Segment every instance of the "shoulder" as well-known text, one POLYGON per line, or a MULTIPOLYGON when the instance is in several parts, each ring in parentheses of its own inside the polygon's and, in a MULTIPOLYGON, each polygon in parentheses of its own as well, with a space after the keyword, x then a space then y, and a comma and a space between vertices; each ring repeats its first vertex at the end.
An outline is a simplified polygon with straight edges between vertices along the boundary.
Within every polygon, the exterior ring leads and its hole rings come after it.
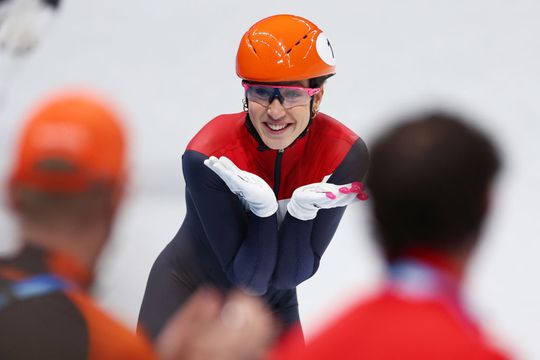
POLYGON ((69 354, 71 359, 86 359, 88 334, 84 317, 74 303, 61 291, 33 297, 20 301, 12 301, 0 311, 0 359, 33 359, 43 358, 52 359, 65 358, 65 354, 69 354))
POLYGON ((369 160, 369 156, 367 146, 360 136, 339 121, 325 114, 319 114, 314 120, 310 128, 309 141, 309 151, 319 164, 325 164, 325 170, 326 174, 334 174, 334 180, 345 181, 361 181, 367 171, 369 160))
POLYGON ((67 294, 77 307, 85 319, 87 325, 89 342, 88 347, 89 351, 88 358, 91 359, 144 359, 156 359, 148 341, 140 335, 137 335, 122 324, 103 311, 95 302, 86 295, 80 292, 68 292, 67 294))
POLYGON ((339 348, 340 358, 392 358, 401 356, 419 359, 453 359, 464 358, 487 359, 505 359, 504 355, 491 348, 481 334, 466 327, 455 315, 439 303, 432 301, 407 301, 398 297, 381 294, 365 301, 358 302, 333 321, 308 344, 308 353, 313 354, 334 354, 339 348), (357 346, 361 342, 363 346, 357 346))
POLYGON ((320 113, 314 118, 309 131, 314 133, 321 142, 342 142, 351 146, 360 137, 355 132, 339 121, 329 115, 322 113, 320 113))
POLYGON ((241 113, 219 115, 206 124, 192 139, 187 146, 186 150, 194 150, 207 156, 214 155, 219 152, 228 147, 233 146, 243 137, 249 135, 245 128, 245 112, 239 112, 241 113))
POLYGON ((325 149, 324 153, 331 158, 343 158, 352 150, 358 154, 367 152, 367 148, 363 140, 357 134, 342 123, 326 114, 319 113, 310 126, 310 139, 311 147, 318 149, 325 149))
POLYGON ((100 359, 142 359, 153 359, 153 354, 149 345, 145 344, 143 340, 138 339, 127 329, 112 319, 96 306, 90 298, 82 293, 75 290, 49 293, 22 301, 16 301, 0 312, 0 358, 29 359, 62 359, 66 358, 95 360, 100 359))

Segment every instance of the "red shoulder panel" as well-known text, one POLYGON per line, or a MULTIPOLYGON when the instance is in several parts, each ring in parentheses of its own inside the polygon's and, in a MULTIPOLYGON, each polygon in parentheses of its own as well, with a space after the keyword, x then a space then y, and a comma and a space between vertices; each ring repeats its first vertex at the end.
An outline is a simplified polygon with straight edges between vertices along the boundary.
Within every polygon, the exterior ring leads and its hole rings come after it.
POLYGON ((193 150, 209 156, 223 152, 223 148, 228 148, 236 146, 240 139, 248 134, 245 130, 244 121, 245 123, 245 112, 219 115, 207 123, 192 139, 187 146, 187 150, 193 150))

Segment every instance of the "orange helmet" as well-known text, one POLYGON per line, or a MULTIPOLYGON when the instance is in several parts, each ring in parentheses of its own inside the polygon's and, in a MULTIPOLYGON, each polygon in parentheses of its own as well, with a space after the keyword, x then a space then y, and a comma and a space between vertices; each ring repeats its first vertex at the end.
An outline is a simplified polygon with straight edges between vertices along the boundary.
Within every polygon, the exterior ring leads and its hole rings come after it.
POLYGON ((236 72, 239 77, 248 81, 265 82, 284 82, 308 79, 335 74, 335 59, 333 50, 330 42, 321 29, 307 19, 292 15, 275 15, 259 21, 252 26, 243 36, 238 49, 236 61, 236 72))
POLYGON ((24 128, 20 140, 18 150, 11 174, 10 182, 11 186, 19 185, 45 191, 63 192, 82 191, 95 182, 105 182, 121 186, 125 179, 125 135, 119 118, 116 113, 99 99, 80 93, 60 95, 48 100, 34 112, 24 128))

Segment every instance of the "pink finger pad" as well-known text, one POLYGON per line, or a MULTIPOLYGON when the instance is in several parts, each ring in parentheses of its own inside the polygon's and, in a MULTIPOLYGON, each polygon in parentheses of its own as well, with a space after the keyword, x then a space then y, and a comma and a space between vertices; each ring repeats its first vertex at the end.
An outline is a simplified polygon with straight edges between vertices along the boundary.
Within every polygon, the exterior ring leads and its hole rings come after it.
POLYGON ((326 192, 327 199, 328 198, 333 200, 336 199, 336 195, 331 192, 326 192))
POLYGON ((368 195, 366 193, 362 192, 361 192, 357 194, 357 198, 360 200, 364 201, 368 199, 368 195))
POLYGON ((352 191, 357 192, 364 191, 365 189, 364 185, 360 182, 353 182, 351 185, 351 190, 354 190, 352 191))

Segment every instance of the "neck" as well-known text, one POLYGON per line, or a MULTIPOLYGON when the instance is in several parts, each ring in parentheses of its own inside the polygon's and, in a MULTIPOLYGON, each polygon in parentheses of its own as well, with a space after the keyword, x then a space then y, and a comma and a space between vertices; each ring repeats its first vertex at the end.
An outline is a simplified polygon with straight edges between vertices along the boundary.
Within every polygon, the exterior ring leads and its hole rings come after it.
POLYGON ((416 259, 429 265, 440 269, 448 273, 461 282, 468 265, 472 249, 470 248, 457 250, 452 252, 446 252, 423 248, 414 248, 407 252, 405 257, 416 259))
POLYGON ((95 267, 97 260, 106 241, 108 233, 108 227, 104 224, 97 224, 84 228, 63 226, 59 227, 42 226, 26 223, 22 223, 21 234, 25 244, 36 245, 54 251, 58 251, 69 255, 89 272, 92 273, 95 267))

